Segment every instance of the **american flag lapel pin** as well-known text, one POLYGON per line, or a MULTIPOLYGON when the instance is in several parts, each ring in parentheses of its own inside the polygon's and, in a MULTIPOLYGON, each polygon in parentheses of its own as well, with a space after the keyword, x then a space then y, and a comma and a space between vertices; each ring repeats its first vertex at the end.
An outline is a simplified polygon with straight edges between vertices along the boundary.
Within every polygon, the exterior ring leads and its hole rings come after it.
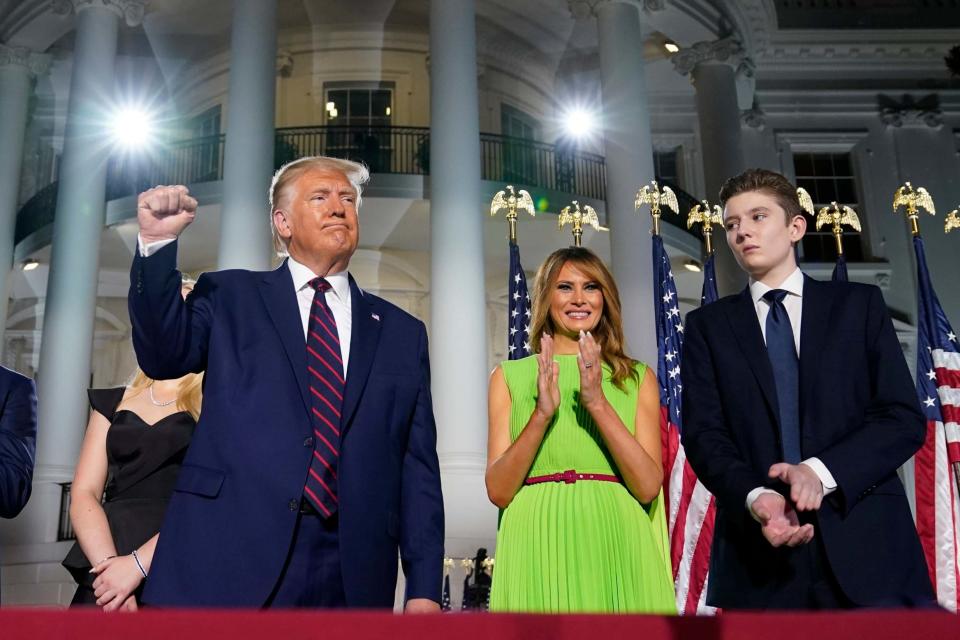
POLYGON ((371 313, 371 317, 375 320, 379 322, 380 321, 380 317, 379 315, 375 313, 371 313))

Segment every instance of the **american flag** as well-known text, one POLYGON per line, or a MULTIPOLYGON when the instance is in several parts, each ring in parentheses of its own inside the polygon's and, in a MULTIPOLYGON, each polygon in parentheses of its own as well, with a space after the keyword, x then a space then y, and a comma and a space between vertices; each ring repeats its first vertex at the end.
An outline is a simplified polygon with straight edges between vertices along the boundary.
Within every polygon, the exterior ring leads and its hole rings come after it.
MULTIPOLYGON (((653 235, 653 253, 655 310, 658 345, 658 377, 660 385, 661 435, 665 476, 664 484, 677 610, 682 614, 715 613, 705 602, 715 507, 713 498, 696 477, 686 458, 680 439, 682 423, 680 366, 683 336, 683 328, 676 288, 670 264, 659 235, 653 235)), ((705 264, 703 302, 711 302, 717 298, 712 255, 705 264)))
POLYGON ((531 352, 529 332, 531 319, 530 304, 525 274, 520 261, 519 249, 517 243, 511 242, 509 247, 510 255, 508 318, 508 360, 514 360, 529 356, 531 352))
POLYGON ((701 305, 705 305, 716 301, 719 297, 716 284, 715 261, 715 256, 710 254, 704 264, 704 277, 701 296, 701 305))
POLYGON ((960 526, 960 501, 958 497, 958 465, 960 458, 960 358, 957 336, 949 324, 930 282, 922 239, 918 235, 914 239, 918 278, 918 329, 917 392, 927 420, 927 436, 925 442, 914 458, 916 513, 917 528, 937 597, 941 606, 956 612, 958 607, 958 584, 960 580, 960 557, 958 553, 960 526))
POLYGON ((847 282, 848 280, 847 264, 844 255, 840 254, 837 258, 835 267, 832 273, 832 281, 847 282))
POLYGON ((443 584, 441 606, 441 610, 445 612, 451 611, 450 575, 444 575, 443 584))

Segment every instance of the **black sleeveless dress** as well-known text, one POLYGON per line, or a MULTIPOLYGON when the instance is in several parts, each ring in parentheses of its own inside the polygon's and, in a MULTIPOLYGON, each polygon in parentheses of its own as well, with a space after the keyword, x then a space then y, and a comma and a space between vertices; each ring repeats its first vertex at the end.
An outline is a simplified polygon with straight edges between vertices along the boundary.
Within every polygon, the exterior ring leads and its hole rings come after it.
MULTIPOLYGON (((103 505, 118 555, 128 555, 158 532, 182 462, 191 439, 196 422, 188 412, 183 411, 166 416, 153 425, 144 422, 135 412, 117 409, 125 391, 124 387, 110 389, 92 389, 88 391, 91 406, 111 422, 106 441, 108 461, 108 478, 103 505)), ((62 564, 73 576, 79 586, 70 606, 96 604, 92 584, 95 576, 88 571, 101 558, 87 559, 78 543, 71 548, 62 564)), ((138 600, 143 588, 142 584, 136 593, 138 600)))

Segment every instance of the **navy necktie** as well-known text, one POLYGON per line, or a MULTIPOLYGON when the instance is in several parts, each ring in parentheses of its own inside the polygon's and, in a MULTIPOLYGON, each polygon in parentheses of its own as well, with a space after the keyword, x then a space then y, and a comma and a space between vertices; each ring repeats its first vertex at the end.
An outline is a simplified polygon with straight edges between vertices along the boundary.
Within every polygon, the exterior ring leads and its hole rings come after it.
POLYGON ((337 475, 340 443, 341 411, 345 384, 339 335, 335 319, 325 299, 325 292, 332 287, 324 278, 315 278, 308 283, 315 291, 308 322, 307 348, 308 376, 313 422, 314 450, 304 491, 306 496, 321 515, 328 517, 338 510, 337 475))
POLYGON ((769 304, 769 312, 766 319, 766 346, 774 376, 778 402, 783 460, 788 463, 797 464, 801 461, 799 410, 799 363, 790 318, 782 301, 788 292, 774 288, 763 295, 769 304))

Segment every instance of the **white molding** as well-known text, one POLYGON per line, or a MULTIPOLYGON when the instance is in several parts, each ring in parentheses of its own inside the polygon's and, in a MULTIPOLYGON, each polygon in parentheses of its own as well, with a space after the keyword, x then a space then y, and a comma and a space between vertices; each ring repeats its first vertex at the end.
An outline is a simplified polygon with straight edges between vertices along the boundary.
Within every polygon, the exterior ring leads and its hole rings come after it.
POLYGON ((949 75, 943 60, 949 49, 956 44, 956 30, 838 30, 825 29, 821 30, 789 30, 777 31, 763 50, 754 53, 760 75, 764 77, 768 74, 787 73, 818 79, 825 73, 831 76, 850 78, 857 76, 868 76, 878 79, 906 77, 921 72, 947 79, 949 75))
POLYGON ((7 66, 20 67, 26 70, 33 78, 45 74, 49 70, 52 60, 52 56, 48 54, 38 54, 25 47, 16 47, 7 45, 0 43, 0 68, 7 66))
POLYGON ((129 27, 136 27, 142 23, 149 0, 52 0, 50 4, 52 13, 56 15, 68 15, 92 8, 106 9, 114 13, 119 17, 124 19, 129 27))
POLYGON ((814 131, 802 130, 777 130, 774 135, 778 151, 783 153, 788 151, 792 154, 798 152, 832 152, 836 153, 849 152, 860 142, 867 138, 869 131, 864 129, 843 131, 818 130, 814 131))

